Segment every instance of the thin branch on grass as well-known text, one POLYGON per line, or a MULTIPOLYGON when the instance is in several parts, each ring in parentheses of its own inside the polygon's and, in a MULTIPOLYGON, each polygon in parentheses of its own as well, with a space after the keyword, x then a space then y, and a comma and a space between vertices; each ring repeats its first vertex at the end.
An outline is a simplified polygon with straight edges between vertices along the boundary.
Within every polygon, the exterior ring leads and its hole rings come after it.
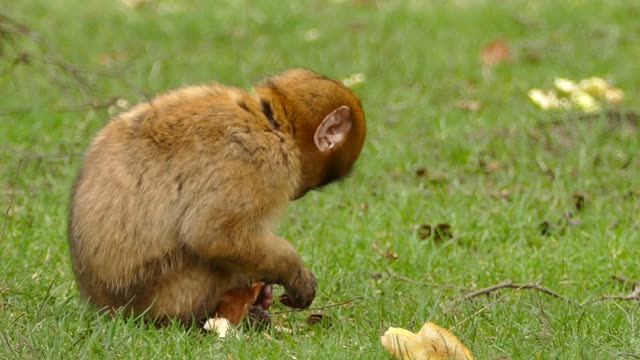
POLYGON ((592 303, 607 300, 611 300, 634 301, 640 301, 640 285, 636 285, 631 293, 627 295, 604 295, 588 303, 592 303))
POLYGON ((354 301, 360 300, 364 299, 361 297, 356 297, 349 300, 343 302, 331 304, 325 306, 315 307, 316 308, 299 309, 285 310, 272 312, 271 314, 273 315, 280 314, 297 312, 310 311, 314 311, 323 310, 329 308, 351 305, 354 301))
POLYGON ((450 331, 454 331, 455 329, 459 327, 472 318, 483 312, 487 309, 491 307, 495 304, 499 302, 517 292, 522 289, 521 288, 517 288, 500 297, 486 305, 472 314, 456 324, 449 329, 450 331))
POLYGON ((496 291, 502 289, 508 288, 523 289, 528 289, 538 291, 557 298, 569 303, 576 304, 575 302, 545 287, 536 282, 525 283, 523 284, 514 283, 510 280, 503 281, 504 282, 474 291, 461 297, 459 301, 467 300, 496 291))
MULTIPOLYGON (((47 111, 50 113, 66 113, 83 111, 88 110, 98 110, 108 108, 112 106, 116 106, 121 97, 115 96, 104 100, 94 100, 83 104, 66 106, 55 107, 47 111)), ((28 113, 33 111, 33 107, 21 107, 17 108, 6 109, 0 110, 0 115, 12 115, 19 114, 28 113)))
POLYGON ((612 276, 612 280, 613 279, 623 283, 629 283, 633 285, 634 287, 638 285, 640 285, 640 280, 636 280, 626 277, 622 275, 616 275, 612 276))
MULTIPOLYGON (((7 45, 8 51, 0 52, 0 61, 6 62, 10 64, 5 73, 0 74, 0 76, 7 75, 17 66, 29 66, 47 77, 50 83, 60 88, 65 89, 70 87, 69 79, 85 98, 99 98, 103 97, 95 85, 90 79, 89 74, 114 79, 123 84, 139 96, 148 99, 149 93, 131 83, 123 74, 128 65, 123 67, 119 70, 115 69, 105 70, 81 66, 68 62, 61 56, 52 52, 48 43, 36 32, 32 30, 26 25, 0 11, 0 45, 7 45), (36 45, 36 50, 31 50, 20 43, 25 41, 36 45)), ((109 99, 89 101, 85 104, 62 107, 52 110, 56 112, 66 112, 81 111, 85 109, 95 109, 106 108, 115 104, 120 97, 110 97, 109 99)), ((0 111, 0 115, 30 112, 32 108, 23 108, 7 109, 0 111)))
POLYGON ((411 283, 428 287, 434 287, 452 289, 469 292, 473 290, 464 287, 448 284, 440 284, 423 282, 406 277, 395 273, 388 269, 384 271, 389 275, 395 278, 411 283))
POLYGON ((588 121, 597 120, 605 116, 609 121, 618 123, 626 120, 633 125, 636 126, 640 125, 640 115, 633 111, 628 111, 615 109, 611 109, 602 112, 586 113, 572 113, 549 120, 538 122, 539 126, 552 126, 557 125, 571 121, 588 121))
POLYGON ((0 246, 4 240, 4 236, 9 216, 10 211, 12 206, 16 187, 19 176, 20 171, 24 158, 21 158, 18 163, 17 169, 15 174, 14 181, 11 191, 8 205, 6 210, 2 228, 2 230, 0 233, 0 246))

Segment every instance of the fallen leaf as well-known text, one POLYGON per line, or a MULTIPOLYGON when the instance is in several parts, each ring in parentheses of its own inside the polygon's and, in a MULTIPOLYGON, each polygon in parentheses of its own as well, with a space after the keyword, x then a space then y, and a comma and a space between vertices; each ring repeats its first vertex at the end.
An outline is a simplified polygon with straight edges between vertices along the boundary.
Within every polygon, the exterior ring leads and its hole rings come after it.
POLYGON ((481 165, 483 171, 487 173, 492 173, 500 169, 500 165, 498 162, 494 161, 487 162, 481 161, 480 163, 480 167, 481 165))
POLYGON ((496 38, 484 46, 481 51, 480 56, 482 63, 487 66, 494 66, 499 64, 510 60, 511 56, 510 51, 507 44, 504 40, 500 38, 496 38))
POLYGON ((351 22, 353 23, 348 24, 348 30, 352 32, 361 32, 366 30, 367 29, 367 25, 363 23, 355 22, 351 22))
POLYGON ((545 220, 541 223, 540 223, 538 227, 542 236, 547 236, 551 234, 551 224, 550 222, 545 220))
POLYGON ((578 192, 572 194, 572 199, 574 203, 575 209, 579 211, 581 210, 585 207, 586 203, 586 195, 582 193, 578 192))
POLYGON ((318 313, 314 313, 312 314, 311 314, 307 317, 306 322, 309 325, 314 325, 318 324, 324 320, 324 316, 322 314, 318 313))
POLYGON ((452 239, 453 235, 451 229, 451 225, 445 223, 441 223, 434 227, 430 225, 426 224, 422 225, 417 225, 413 228, 417 231, 416 232, 419 239, 424 240, 433 236, 434 242, 441 242, 444 240, 452 239))

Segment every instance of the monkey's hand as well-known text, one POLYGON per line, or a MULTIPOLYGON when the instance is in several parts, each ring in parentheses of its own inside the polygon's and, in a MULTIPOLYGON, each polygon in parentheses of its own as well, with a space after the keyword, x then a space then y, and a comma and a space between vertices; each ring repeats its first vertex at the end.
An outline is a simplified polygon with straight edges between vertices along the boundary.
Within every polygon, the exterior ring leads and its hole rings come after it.
POLYGON ((280 302, 284 305, 293 308, 303 309, 309 307, 314 299, 317 285, 316 277, 308 270, 302 267, 299 272, 294 282, 290 285, 286 287, 286 291, 280 298, 280 302))

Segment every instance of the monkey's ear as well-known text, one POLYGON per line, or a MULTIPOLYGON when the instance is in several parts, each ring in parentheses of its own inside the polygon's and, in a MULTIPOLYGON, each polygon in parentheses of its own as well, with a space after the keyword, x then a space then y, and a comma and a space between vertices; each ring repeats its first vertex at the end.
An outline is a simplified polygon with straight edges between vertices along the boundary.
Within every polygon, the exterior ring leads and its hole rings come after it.
POLYGON ((352 125, 352 120, 349 107, 345 106, 341 106, 326 116, 317 128, 314 135, 314 142, 317 148, 322 152, 330 151, 343 141, 346 137, 352 125))

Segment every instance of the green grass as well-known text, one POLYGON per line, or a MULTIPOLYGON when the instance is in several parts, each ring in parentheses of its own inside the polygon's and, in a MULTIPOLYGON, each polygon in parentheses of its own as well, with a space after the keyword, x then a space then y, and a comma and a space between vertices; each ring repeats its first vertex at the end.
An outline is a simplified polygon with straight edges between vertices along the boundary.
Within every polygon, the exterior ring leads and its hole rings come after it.
POLYGON ((596 75, 608 78, 627 93, 623 110, 639 110, 640 4, 630 1, 298 1, 294 2, 242 1, 153 1, 150 6, 130 9, 118 1, 61 0, 57 1, 10 1, 1 12, 29 26, 35 36, 4 33, 0 46, 0 211, 10 208, 0 249, 0 358, 130 358, 295 359, 391 359, 379 343, 379 336, 391 325, 417 330, 427 319, 454 331, 479 359, 615 359, 640 357, 640 301, 592 301, 604 295, 629 294, 631 286, 611 279, 616 275, 640 279, 640 134, 638 124, 542 112, 529 103, 525 93, 532 87, 550 88, 556 76, 578 79, 596 75), (221 341, 210 335, 174 326, 158 330, 123 317, 99 314, 79 300, 71 271, 65 229, 69 189, 87 143, 110 116, 105 108, 92 109, 80 105, 119 97, 135 103, 154 93, 185 84, 213 81, 247 87, 263 75, 301 65, 341 79, 359 71, 366 75, 365 83, 357 87, 367 114, 369 131, 366 145, 353 177, 293 203, 278 230, 296 246, 320 282, 315 307, 356 299, 349 305, 325 308, 326 325, 305 326, 306 312, 275 316, 276 320, 295 330, 292 334, 244 330, 241 336, 221 341), (421 285, 388 275, 386 270, 423 283, 478 289, 510 279, 517 283, 538 282, 572 301, 568 302, 536 291, 503 290, 468 301, 456 301, 463 292, 440 286, 421 285), (478 55, 482 45, 497 37, 506 39, 513 60, 492 68, 482 68, 478 55), (454 237, 442 243, 418 238, 414 225, 450 223, 454 237), (458 100, 478 100, 481 110, 468 113, 456 107, 458 100), (398 259, 386 258, 371 248, 373 243, 398 254, 398 259), (55 63, 72 63, 85 85, 55 63), (586 196, 585 206, 577 210, 574 197, 577 192, 586 196), (12 59, 24 52, 33 55, 26 64, 12 59), (311 28, 320 35, 314 42, 304 38, 311 28), (540 227, 546 220, 550 230, 543 236, 540 227))

